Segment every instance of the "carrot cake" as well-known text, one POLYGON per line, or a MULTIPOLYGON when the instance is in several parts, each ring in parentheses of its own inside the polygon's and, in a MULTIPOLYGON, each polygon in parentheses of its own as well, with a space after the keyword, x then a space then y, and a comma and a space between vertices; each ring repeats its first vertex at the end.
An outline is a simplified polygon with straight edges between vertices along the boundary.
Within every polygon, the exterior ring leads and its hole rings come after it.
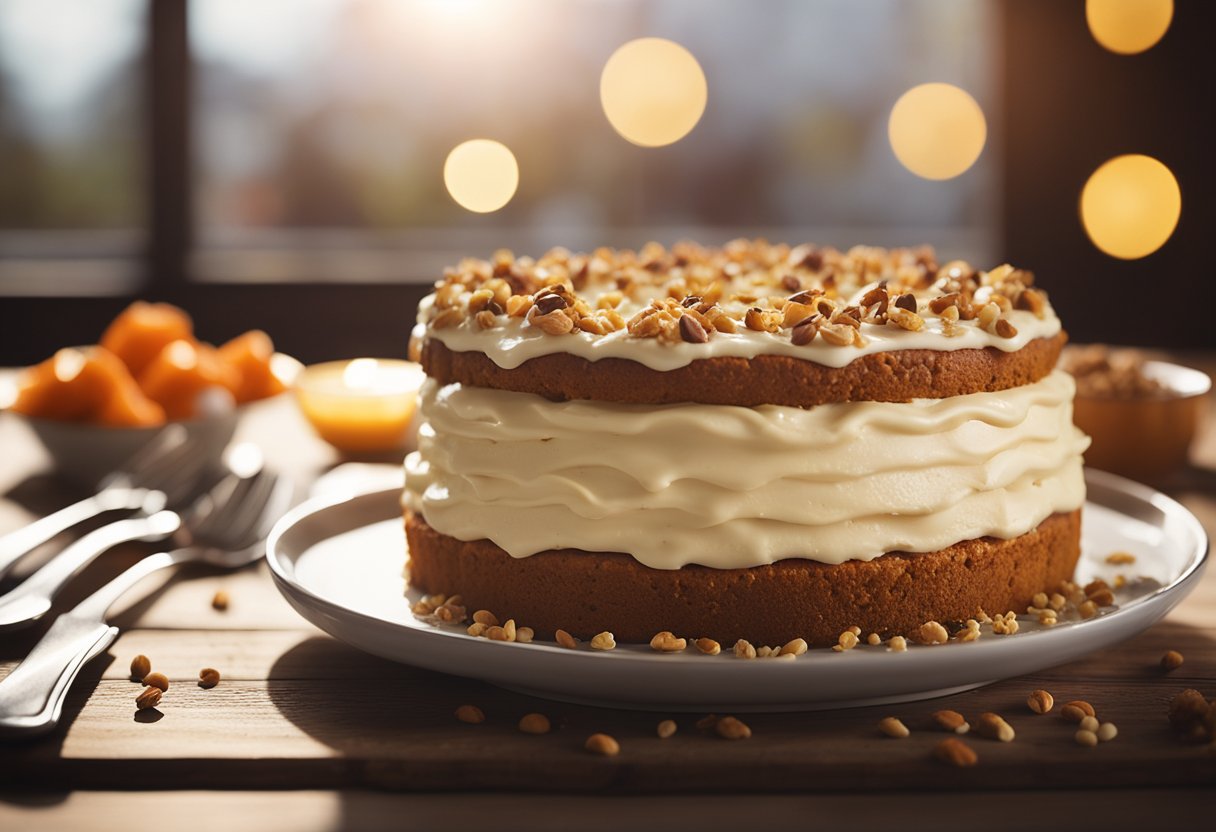
POLYGON ((561 628, 583 639, 607 629, 620 641, 646 641, 664 629, 682 636, 778 645, 797 637, 829 645, 849 626, 886 635, 908 633, 930 620, 947 622, 1026 606, 1035 592, 1071 577, 1079 552, 1085 436, 1072 425, 1073 380, 1055 366, 1067 335, 1031 273, 1005 265, 983 272, 961 261, 939 264, 931 249, 832 248, 736 240, 721 248, 646 245, 641 251, 550 252, 535 260, 503 252, 451 268, 421 305, 413 342, 428 377, 421 394, 419 450, 407 458, 403 500, 412 584, 430 593, 460 593, 469 609, 485 608, 528 625, 543 637, 561 628))

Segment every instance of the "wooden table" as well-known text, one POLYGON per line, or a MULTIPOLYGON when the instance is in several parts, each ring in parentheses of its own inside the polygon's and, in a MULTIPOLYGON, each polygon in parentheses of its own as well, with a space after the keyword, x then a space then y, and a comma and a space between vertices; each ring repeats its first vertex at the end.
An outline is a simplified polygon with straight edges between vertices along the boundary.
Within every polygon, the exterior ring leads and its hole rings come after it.
MULTIPOLYGON (((862 828, 888 829, 914 819, 946 830, 1072 819, 1115 829, 1208 816, 1216 806, 1216 753, 1174 738, 1164 717, 1171 696, 1189 686, 1216 697, 1216 569, 1209 569, 1198 589, 1163 622, 1130 642, 1069 665, 940 700, 828 713, 746 715, 754 737, 733 743, 697 731, 694 716, 678 716, 679 734, 666 741, 655 738, 655 724, 667 715, 617 711, 534 700, 475 682, 394 664, 358 652, 309 626, 288 608, 261 565, 233 575, 196 568, 169 578, 149 578, 113 620, 124 630, 110 651, 86 667, 71 694, 62 727, 47 739, 0 746, 0 829, 137 829, 148 823, 170 830, 393 828, 602 829, 698 826, 707 829, 810 818, 862 828), (969 737, 981 760, 974 769, 951 769, 931 760, 931 748, 943 735, 928 729, 927 715, 940 708, 1002 712, 1018 731, 1012 744, 969 737), (1073 744, 1072 727, 1056 715, 1034 716, 1024 702, 1035 688, 1049 689, 1059 702, 1082 697, 1119 726, 1119 738, 1092 750, 1073 744), (126 679, 130 657, 143 652, 174 681, 157 715, 135 714, 136 685, 126 679), (595 730, 614 734, 624 749, 616 759, 593 757, 582 750, 583 739, 595 730), (555 730, 547 736, 524 735, 515 728, 520 715, 546 712, 555 730), (884 739, 874 728, 880 717, 897 714, 914 730, 905 740, 884 739), (486 724, 469 727, 451 716, 461 703, 476 703, 489 715, 486 724), (223 683, 205 692, 193 683, 204 665, 222 669, 223 683), (1157 663, 1168 648, 1185 654, 1184 666, 1166 675, 1157 663), (232 605, 222 613, 209 604, 218 588, 229 591, 232 605)), ((71 497, 44 472, 46 459, 21 424, 0 417, 0 532, 15 527, 71 497)), ((289 402, 281 400, 248 414, 240 434, 263 445, 270 460, 305 486, 339 460, 310 434, 289 402)), ((1216 406, 1212 409, 1192 467, 1169 490, 1216 532, 1216 406)), ((74 584, 67 605, 147 549, 112 551, 74 584)), ((0 638, 0 675, 9 672, 43 628, 0 638)), ((1191 361, 1213 372, 1216 361, 1191 361)))

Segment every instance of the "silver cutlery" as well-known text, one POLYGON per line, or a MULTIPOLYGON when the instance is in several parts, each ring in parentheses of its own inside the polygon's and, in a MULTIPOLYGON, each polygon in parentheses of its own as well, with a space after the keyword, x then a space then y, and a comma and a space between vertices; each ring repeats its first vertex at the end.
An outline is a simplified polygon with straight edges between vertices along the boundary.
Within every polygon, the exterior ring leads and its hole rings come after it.
POLYGON ((270 528, 291 503, 291 484, 264 469, 244 478, 233 475, 224 479, 187 514, 185 528, 180 532, 182 548, 150 555, 120 574, 71 610, 61 615, 21 664, 0 682, 0 736, 26 736, 51 730, 59 721, 67 692, 83 665, 113 644, 119 630, 106 622, 107 611, 120 597, 150 573, 193 561, 234 570, 261 558, 270 528))
POLYGON ((186 504, 194 497, 207 461, 204 453, 186 441, 186 431, 179 425, 171 425, 163 430, 125 464, 123 470, 112 475, 103 482, 97 494, 59 510, 20 529, 0 537, 0 579, 22 557, 57 535, 86 520, 108 511, 123 509, 139 509, 150 516, 165 507, 186 504))

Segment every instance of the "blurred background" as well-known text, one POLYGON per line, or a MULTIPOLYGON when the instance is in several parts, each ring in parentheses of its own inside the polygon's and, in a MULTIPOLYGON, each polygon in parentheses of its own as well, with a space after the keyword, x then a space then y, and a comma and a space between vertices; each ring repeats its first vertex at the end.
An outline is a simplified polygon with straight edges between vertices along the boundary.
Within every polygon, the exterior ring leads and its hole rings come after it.
MULTIPOLYGON (((1214 70, 1210 42, 1216 5, 1202 0, 1112 0, 1113 30, 1085 0, 772 0, 762 5, 733 0, 0 0, 0 366, 34 362, 66 344, 93 342, 107 321, 133 297, 172 301, 190 310, 202 335, 218 342, 254 326, 271 332, 280 348, 307 362, 359 355, 404 355, 415 304, 447 263, 503 247, 531 255, 557 244, 576 249, 692 239, 713 244, 741 235, 836 245, 932 243, 944 259, 963 257, 985 267, 1006 261, 1034 270, 1076 341, 1216 349, 1216 326, 1206 318, 1216 299, 1209 239, 1213 228, 1214 70), (621 45, 649 36, 671 39, 692 54, 706 81, 705 111, 675 143, 649 148, 626 140, 604 113, 600 74, 621 45), (978 107, 982 151, 949 178, 928 178, 900 154, 891 113, 905 92, 930 81, 958 86, 978 107), (518 186, 497 211, 468 211, 445 184, 445 161, 455 146, 475 137, 500 141, 517 161, 518 186), (1160 163, 1139 209, 1152 219, 1080 215, 1081 193, 1096 170, 1123 154, 1145 154, 1160 163), (1162 226, 1148 240, 1121 250, 1127 224, 1162 226), (1145 6, 1121 45, 1118 17, 1127 4, 1145 6), (1153 6, 1165 29, 1151 33, 1153 6)), ((1093 197, 1109 215, 1122 185, 1139 200, 1134 173, 1093 197)))

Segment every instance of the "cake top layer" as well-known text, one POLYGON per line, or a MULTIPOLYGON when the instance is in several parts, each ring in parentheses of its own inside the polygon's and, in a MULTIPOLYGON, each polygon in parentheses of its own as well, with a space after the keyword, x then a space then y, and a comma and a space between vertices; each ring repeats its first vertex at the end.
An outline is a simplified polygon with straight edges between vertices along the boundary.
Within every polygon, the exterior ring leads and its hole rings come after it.
POLYGON ((931 247, 888 249, 858 246, 846 251, 809 244, 794 246, 738 239, 718 249, 683 242, 668 249, 652 242, 639 251, 602 249, 583 255, 556 248, 536 260, 499 250, 490 260, 467 259, 446 273, 420 307, 419 320, 426 332, 454 351, 482 351, 501 367, 513 368, 538 355, 566 352, 593 360, 608 357, 628 358, 658 370, 672 370, 698 359, 723 356, 790 355, 837 368, 861 355, 899 349, 951 350, 990 347, 1013 352, 1035 338, 1055 336, 1061 326, 1044 293, 1033 287, 1033 274, 1005 264, 983 272, 960 260, 939 264, 931 247))

